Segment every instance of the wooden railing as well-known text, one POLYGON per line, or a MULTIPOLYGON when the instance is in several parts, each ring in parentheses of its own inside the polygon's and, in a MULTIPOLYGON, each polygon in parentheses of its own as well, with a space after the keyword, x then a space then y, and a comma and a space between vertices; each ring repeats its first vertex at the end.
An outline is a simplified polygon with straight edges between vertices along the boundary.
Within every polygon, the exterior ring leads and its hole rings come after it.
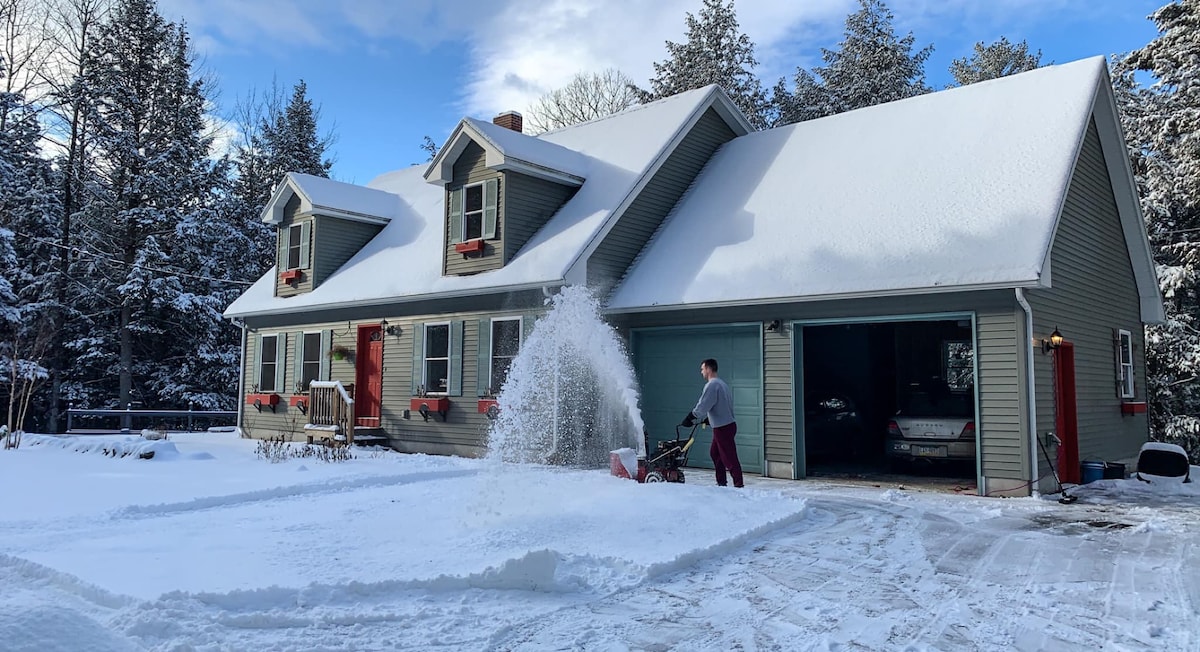
POLYGON ((353 420, 354 402, 350 392, 340 381, 312 381, 309 386, 308 411, 308 424, 320 427, 336 427, 340 433, 345 435, 349 444, 353 436, 353 429, 350 424, 353 420))

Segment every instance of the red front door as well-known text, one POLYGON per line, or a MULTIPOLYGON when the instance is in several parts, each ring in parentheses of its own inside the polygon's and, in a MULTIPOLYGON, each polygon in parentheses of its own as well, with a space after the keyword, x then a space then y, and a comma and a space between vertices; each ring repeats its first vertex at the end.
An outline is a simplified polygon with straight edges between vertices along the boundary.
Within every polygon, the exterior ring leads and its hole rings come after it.
POLYGON ((1078 483, 1080 479, 1080 468, 1078 439, 1074 350, 1073 344, 1064 341, 1054 351, 1055 410, 1057 435, 1060 441, 1058 455, 1058 473, 1061 481, 1067 483, 1078 483))
POLYGON ((381 411, 383 343, 382 328, 378 325, 365 325, 358 328, 358 353, 356 361, 355 426, 379 427, 381 411))

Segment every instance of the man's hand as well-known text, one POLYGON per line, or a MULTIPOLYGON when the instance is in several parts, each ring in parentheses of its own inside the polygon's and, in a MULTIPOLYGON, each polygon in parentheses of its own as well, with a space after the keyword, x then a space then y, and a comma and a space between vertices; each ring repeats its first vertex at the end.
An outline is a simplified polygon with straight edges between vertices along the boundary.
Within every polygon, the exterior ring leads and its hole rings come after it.
POLYGON ((689 411, 682 421, 680 425, 684 427, 690 427, 696 423, 696 416, 689 411))

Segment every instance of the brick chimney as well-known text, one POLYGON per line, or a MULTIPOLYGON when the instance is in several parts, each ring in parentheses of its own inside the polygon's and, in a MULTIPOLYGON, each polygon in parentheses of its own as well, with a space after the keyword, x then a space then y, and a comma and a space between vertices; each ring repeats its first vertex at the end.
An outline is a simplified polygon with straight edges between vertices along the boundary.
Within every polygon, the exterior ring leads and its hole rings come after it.
POLYGON ((519 112, 513 111, 507 111, 496 116, 493 120, 493 124, 518 132, 523 132, 523 117, 519 112))

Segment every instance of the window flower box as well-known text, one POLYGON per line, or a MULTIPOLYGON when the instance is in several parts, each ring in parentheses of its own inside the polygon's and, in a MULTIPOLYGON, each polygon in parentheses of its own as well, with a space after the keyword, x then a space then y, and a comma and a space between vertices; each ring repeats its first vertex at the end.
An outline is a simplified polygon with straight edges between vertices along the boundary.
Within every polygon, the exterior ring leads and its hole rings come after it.
POLYGON ((493 398, 483 398, 478 400, 477 405, 477 413, 487 415, 489 419, 495 419, 499 413, 499 406, 497 400, 493 398))
POLYGON ((412 397, 410 401, 410 410, 420 414, 427 422, 430 414, 436 413, 441 416, 444 422, 446 418, 446 414, 450 407, 450 399, 446 397, 412 397))
POLYGON ((456 252, 464 254, 471 253, 482 253, 484 250, 485 242, 481 238, 467 241, 454 244, 456 252))
POLYGON ((1147 413, 1147 404, 1143 401, 1133 402, 1135 401, 1129 401, 1121 403, 1121 409, 1122 415, 1134 415, 1147 413))
POLYGON ((280 396, 275 393, 249 393, 246 397, 246 404, 254 406, 258 411, 265 407, 269 407, 273 413, 280 400, 280 396))
POLYGON ((293 269, 285 271, 280 274, 280 280, 288 284, 299 282, 302 275, 301 269, 293 269))
POLYGON ((289 407, 298 408, 302 414, 306 414, 308 399, 308 395, 294 395, 289 397, 288 401, 289 407))

